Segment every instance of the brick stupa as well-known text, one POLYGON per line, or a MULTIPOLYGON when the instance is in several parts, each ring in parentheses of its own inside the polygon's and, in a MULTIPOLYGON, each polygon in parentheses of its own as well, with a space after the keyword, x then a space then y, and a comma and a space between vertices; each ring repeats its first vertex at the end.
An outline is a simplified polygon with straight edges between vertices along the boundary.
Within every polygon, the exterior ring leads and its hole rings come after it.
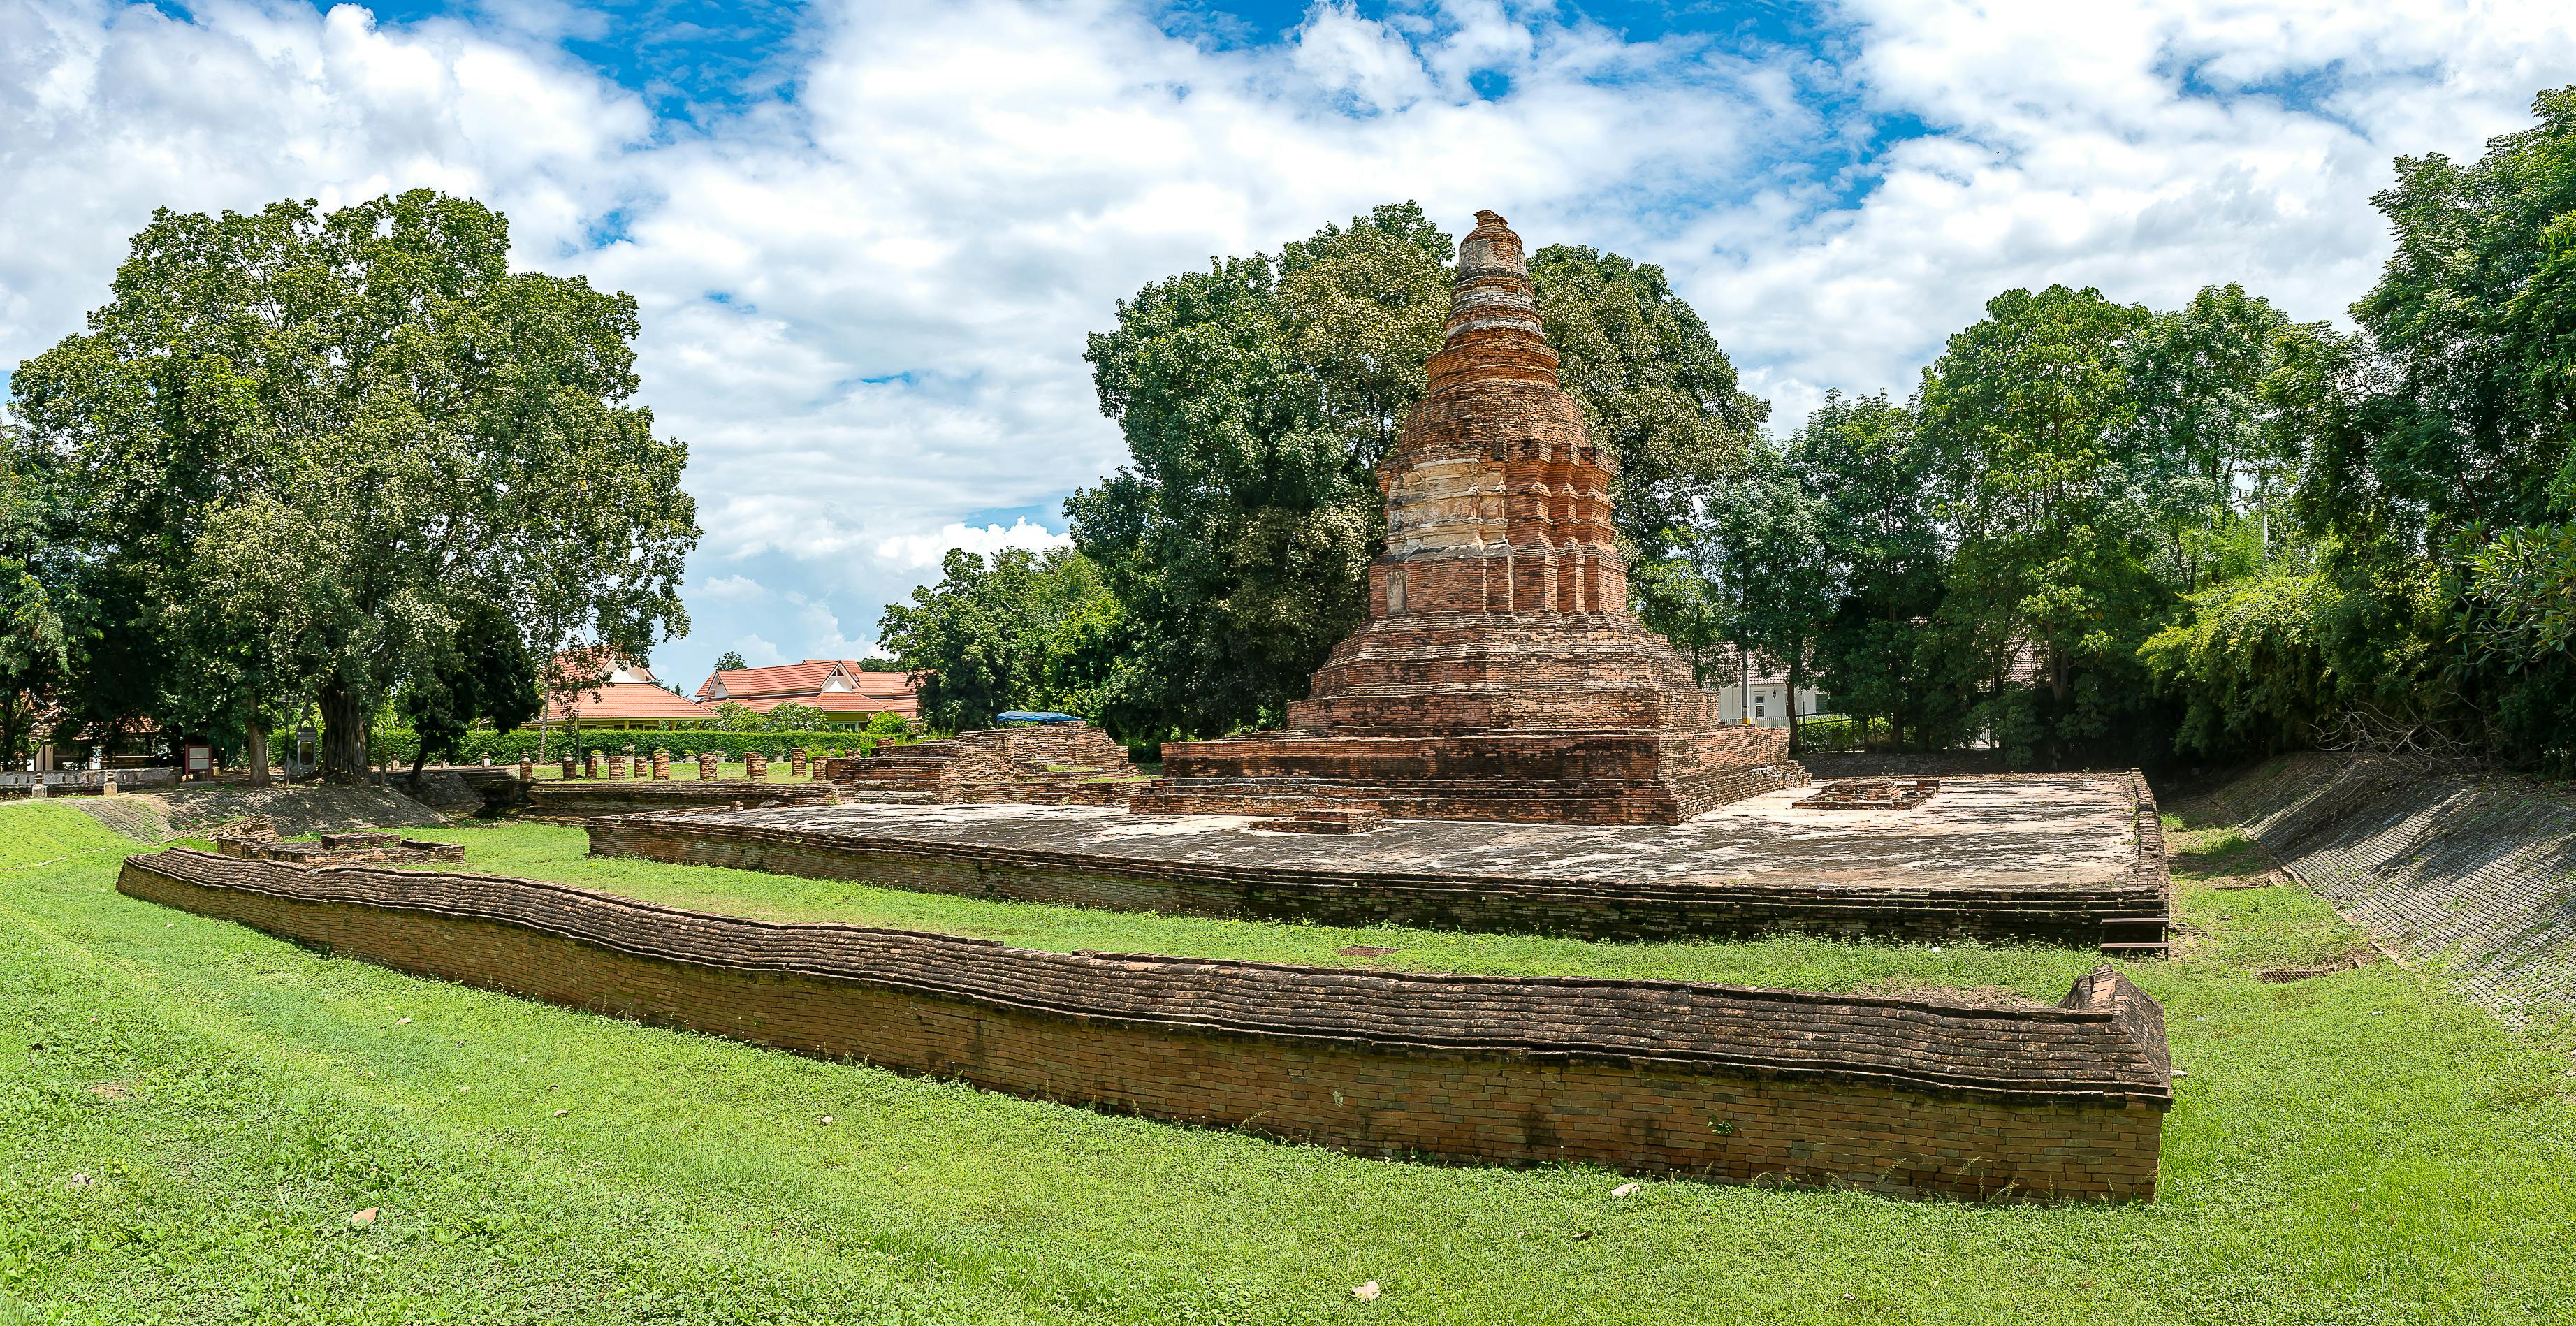
POLYGON ((1582 823, 1671 823, 1769 788, 1806 781, 1787 755, 1783 730, 1720 724, 1717 693, 1696 687, 1687 663, 1627 610, 1625 560, 1615 546, 1609 492, 1616 458, 1591 442, 1577 404, 1558 386, 1556 353, 1545 343, 1519 237, 1488 210, 1462 244, 1444 344, 1428 364, 1428 395, 1411 411, 1379 478, 1387 499, 1387 550, 1370 566, 1368 620, 1332 652, 1284 731, 1164 746, 1164 777, 1138 795, 1134 810, 1263 814, 1371 803, 1398 817, 1582 823))

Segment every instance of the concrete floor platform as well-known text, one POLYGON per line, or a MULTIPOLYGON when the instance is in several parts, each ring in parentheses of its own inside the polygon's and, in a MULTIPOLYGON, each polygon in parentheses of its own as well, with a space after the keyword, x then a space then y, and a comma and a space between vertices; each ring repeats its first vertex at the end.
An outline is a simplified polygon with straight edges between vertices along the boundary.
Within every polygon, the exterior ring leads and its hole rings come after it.
POLYGON ((1110 808, 1011 805, 825 806, 607 816, 588 822, 594 854, 734 867, 932 892, 1114 909, 1356 925, 1386 922, 1442 928, 1629 940, 1734 937, 1784 931, 1881 940, 2020 939, 2091 947, 2106 941, 2106 922, 2148 917, 2160 942, 2170 892, 2159 815, 2143 778, 2131 773, 1951 778, 1928 803, 1906 810, 1796 810, 1808 788, 1768 792, 1672 826, 1570 826, 1400 820, 1354 835, 1276 833, 1253 829, 1250 816, 1141 815, 1110 808))

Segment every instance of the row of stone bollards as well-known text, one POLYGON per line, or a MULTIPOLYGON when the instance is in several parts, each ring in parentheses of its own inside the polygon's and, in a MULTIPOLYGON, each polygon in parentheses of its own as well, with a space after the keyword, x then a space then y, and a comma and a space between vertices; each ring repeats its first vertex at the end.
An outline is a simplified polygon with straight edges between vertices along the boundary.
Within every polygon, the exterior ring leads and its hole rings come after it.
MULTIPOLYGON (((645 776, 648 766, 651 779, 666 780, 671 776, 671 753, 667 748, 657 749, 646 756, 629 746, 618 752, 605 752, 595 749, 578 758, 567 753, 560 761, 561 778, 622 779, 645 776)), ((744 753, 745 777, 750 780, 766 780, 771 759, 765 752, 752 751, 744 753)), ((790 750, 790 776, 796 779, 806 779, 815 765, 805 748, 797 747, 790 750)), ((703 751, 696 754, 700 780, 717 779, 722 761, 721 752, 703 751)), ((519 766, 521 780, 533 780, 534 762, 523 757, 519 766)))

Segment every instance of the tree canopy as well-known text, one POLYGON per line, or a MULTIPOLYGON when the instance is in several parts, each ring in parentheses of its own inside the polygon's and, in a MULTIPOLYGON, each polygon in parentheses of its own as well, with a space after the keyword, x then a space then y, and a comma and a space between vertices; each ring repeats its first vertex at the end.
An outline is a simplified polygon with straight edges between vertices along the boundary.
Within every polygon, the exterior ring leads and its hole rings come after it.
POLYGON ((656 639, 686 631, 678 579, 698 532, 680 480, 686 445, 654 436, 650 412, 632 404, 636 302, 576 279, 509 270, 507 221, 478 202, 420 189, 323 213, 310 202, 278 202, 252 214, 154 214, 84 331, 23 363, 12 377, 15 469, 51 497, 45 536, 73 553, 56 593, 78 604, 79 627, 62 696, 93 727, 147 720, 173 730, 255 734, 311 705, 323 715, 327 773, 353 779, 365 765, 368 721, 405 686, 437 726, 468 715, 497 721, 525 711, 524 674, 576 643, 639 659, 656 639), (490 634, 496 621, 517 634, 507 645, 490 634))

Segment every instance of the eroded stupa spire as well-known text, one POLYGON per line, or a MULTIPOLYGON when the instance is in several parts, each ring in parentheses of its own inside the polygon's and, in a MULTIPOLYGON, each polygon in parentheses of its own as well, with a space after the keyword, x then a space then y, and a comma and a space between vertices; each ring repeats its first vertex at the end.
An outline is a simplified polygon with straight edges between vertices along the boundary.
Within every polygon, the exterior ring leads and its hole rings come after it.
POLYGON ((1429 390, 1436 393, 1462 382, 1491 378, 1510 378, 1556 385, 1557 355, 1544 341, 1534 288, 1528 275, 1522 242, 1499 214, 1487 209, 1477 213, 1478 224, 1461 243, 1451 311, 1442 348, 1428 364, 1429 390))

